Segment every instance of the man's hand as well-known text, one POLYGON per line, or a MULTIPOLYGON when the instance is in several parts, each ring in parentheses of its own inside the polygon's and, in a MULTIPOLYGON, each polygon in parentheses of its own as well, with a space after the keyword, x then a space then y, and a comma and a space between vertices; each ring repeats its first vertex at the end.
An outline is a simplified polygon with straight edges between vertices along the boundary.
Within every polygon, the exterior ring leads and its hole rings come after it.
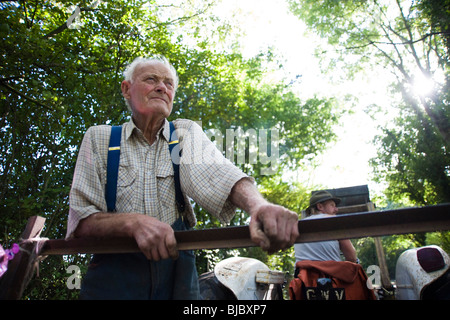
POLYGON ((171 226, 152 217, 142 215, 132 231, 133 236, 139 248, 149 260, 157 261, 170 258, 177 259, 178 255, 177 245, 174 233, 174 231, 171 226))
POLYGON ((295 213, 281 206, 270 203, 262 197, 254 184, 248 179, 242 179, 236 183, 231 192, 230 197, 232 203, 249 213, 251 217, 250 226, 250 234, 253 241, 254 242, 270 253, 286 249, 294 244, 299 234, 298 229, 298 215, 295 213))
POLYGON ((171 226, 152 217, 137 213, 96 213, 82 220, 75 231, 75 237, 97 238, 120 237, 133 237, 143 254, 150 260, 156 261, 169 258, 178 259, 178 251, 174 231, 171 226))
POLYGON ((274 253, 279 250, 284 250, 292 246, 299 235, 298 228, 298 215, 295 213, 281 206, 266 202, 251 213, 250 230, 252 241, 259 245, 263 250, 268 251, 269 254, 274 253))

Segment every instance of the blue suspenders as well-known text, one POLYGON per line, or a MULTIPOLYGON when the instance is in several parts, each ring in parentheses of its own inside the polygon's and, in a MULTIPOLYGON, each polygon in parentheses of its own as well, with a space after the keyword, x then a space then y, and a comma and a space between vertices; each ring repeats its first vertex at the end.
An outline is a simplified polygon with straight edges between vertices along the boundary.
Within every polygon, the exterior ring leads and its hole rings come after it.
MULTIPOLYGON (((141 253, 107 254, 94 254, 93 258, 86 274, 83 279, 80 295, 80 299, 129 299, 133 300, 142 299, 163 300, 174 299, 199 299, 200 295, 198 278, 195 260, 195 255, 193 251, 179 251, 179 256, 177 260, 168 259, 157 261, 150 261, 141 253)), ((109 213, 115 211, 116 192, 120 150, 121 127, 112 127, 109 150, 108 152, 106 198, 109 213)), ((179 166, 179 151, 176 147, 178 142, 172 123, 169 144, 174 171, 177 205, 179 211, 184 210, 184 199, 180 189, 179 166), (172 155, 172 149, 175 154, 172 155)), ((171 226, 175 230, 188 230, 188 225, 180 218, 171 226)))
POLYGON ((179 212, 183 213, 185 208, 185 204, 184 197, 181 191, 180 178, 179 167, 181 152, 179 148, 175 148, 179 143, 173 122, 169 122, 170 126, 169 150, 173 166, 174 174, 175 191, 177 207, 179 212))
POLYGON ((120 157, 120 149, 122 126, 112 126, 108 152, 107 165, 107 180, 105 188, 105 195, 107 206, 107 212, 115 212, 116 197, 118 174, 119 165, 120 157))
MULTIPOLYGON (((108 212, 115 212, 115 210, 117 187, 118 173, 120 157, 120 149, 122 126, 112 126, 108 152, 107 167, 107 180, 105 190, 105 195, 108 212)), ((180 152, 176 147, 179 143, 175 128, 172 122, 170 122, 170 131, 169 150, 172 161, 174 173, 174 177, 177 207, 179 212, 184 213, 185 205, 184 197, 181 191, 179 168, 180 152)))

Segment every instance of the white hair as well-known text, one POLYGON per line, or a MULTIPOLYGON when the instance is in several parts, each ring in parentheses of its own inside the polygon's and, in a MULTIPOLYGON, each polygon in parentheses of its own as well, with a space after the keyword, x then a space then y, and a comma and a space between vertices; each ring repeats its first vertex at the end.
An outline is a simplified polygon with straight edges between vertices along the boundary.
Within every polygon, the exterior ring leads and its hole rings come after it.
MULTIPOLYGON (((176 70, 172 64, 171 64, 167 58, 161 55, 157 55, 145 58, 141 57, 135 58, 125 69, 123 73, 124 77, 124 80, 128 81, 133 84, 134 77, 134 73, 137 66, 144 64, 149 64, 157 62, 163 63, 169 69, 173 76, 174 80, 174 92, 176 92, 179 82, 179 78, 176 70)), ((125 101, 131 112, 130 104, 126 98, 125 101)))

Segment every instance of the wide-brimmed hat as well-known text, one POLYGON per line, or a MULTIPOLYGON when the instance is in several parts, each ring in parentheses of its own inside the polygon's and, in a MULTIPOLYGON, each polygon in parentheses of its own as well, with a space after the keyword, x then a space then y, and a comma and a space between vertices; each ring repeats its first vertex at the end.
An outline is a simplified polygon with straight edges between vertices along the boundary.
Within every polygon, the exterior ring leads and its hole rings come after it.
POLYGON ((323 190, 313 193, 310 199, 310 204, 306 211, 309 212, 316 204, 324 202, 328 200, 333 200, 336 204, 337 206, 341 201, 341 199, 333 196, 332 194, 327 191, 323 190))

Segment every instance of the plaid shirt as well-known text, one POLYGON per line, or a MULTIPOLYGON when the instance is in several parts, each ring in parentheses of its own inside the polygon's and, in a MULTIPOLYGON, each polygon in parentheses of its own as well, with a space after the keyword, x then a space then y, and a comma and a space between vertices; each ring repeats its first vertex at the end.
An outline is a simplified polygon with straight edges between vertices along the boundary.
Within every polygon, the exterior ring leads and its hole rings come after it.
MULTIPOLYGON (((179 214, 176 206, 173 167, 168 146, 170 131, 167 119, 157 135, 157 139, 151 146, 132 120, 123 125, 116 205, 117 212, 128 213, 140 213, 157 218, 161 221, 170 224, 175 222, 179 214)), ((190 198, 224 223, 228 223, 234 215, 236 209, 228 199, 231 189, 238 180, 248 177, 223 156, 195 122, 182 119, 174 121, 182 152, 180 167, 181 187, 186 201, 185 216, 192 227, 197 223, 189 199, 190 198)), ((79 152, 71 190, 67 237, 71 238, 79 222, 94 213, 107 211, 105 196, 107 157, 111 127, 106 125, 90 127, 85 135, 79 152)))

